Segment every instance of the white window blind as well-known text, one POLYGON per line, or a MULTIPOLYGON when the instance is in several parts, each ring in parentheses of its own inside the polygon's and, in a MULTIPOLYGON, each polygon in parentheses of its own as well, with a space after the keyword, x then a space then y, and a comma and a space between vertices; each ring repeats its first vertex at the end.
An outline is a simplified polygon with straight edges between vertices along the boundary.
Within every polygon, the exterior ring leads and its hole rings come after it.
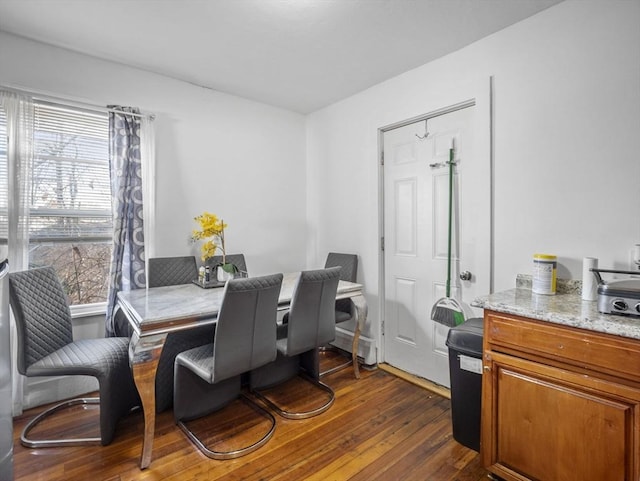
POLYGON ((29 206, 29 267, 36 267, 49 265, 55 268, 72 305, 84 305, 105 302, 108 290, 108 278, 112 236, 112 212, 109 165, 109 134, 108 114, 66 105, 38 100, 34 102, 33 151, 33 162, 30 169, 30 186, 27 198, 29 206))
MULTIPOLYGON (((97 305, 106 301, 108 289, 108 277, 113 233, 109 159, 109 126, 107 113, 43 100, 34 100, 32 139, 33 157, 29 166, 26 192, 28 239, 25 255, 28 259, 28 267, 53 266, 62 283, 71 305, 97 305)), ((8 230, 6 219, 11 208, 19 208, 8 204, 9 185, 19 179, 7 177, 7 150, 21 147, 8 145, 6 112, 0 109, 0 243, 6 243, 8 230)))
POLYGON ((31 171, 32 184, 29 194, 30 211, 29 230, 30 243, 65 242, 93 242, 110 241, 112 237, 112 219, 108 148, 108 117, 106 113, 93 112, 37 101, 34 110, 34 159, 31 171))

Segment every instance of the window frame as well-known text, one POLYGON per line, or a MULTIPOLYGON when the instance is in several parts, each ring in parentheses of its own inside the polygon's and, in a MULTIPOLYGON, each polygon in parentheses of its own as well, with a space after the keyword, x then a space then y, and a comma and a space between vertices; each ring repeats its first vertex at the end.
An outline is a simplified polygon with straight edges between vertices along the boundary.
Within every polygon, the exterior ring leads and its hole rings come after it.
MULTIPOLYGON (((154 255, 154 243, 150 233, 154 231, 155 221, 155 134, 153 126, 154 114, 142 112, 138 114, 142 119, 141 149, 142 159, 144 210, 145 255, 147 259, 154 255)), ((63 108, 73 112, 103 115, 107 115, 112 109, 66 98, 53 97, 48 94, 41 94, 0 85, 1 90, 18 93, 32 100, 35 109, 36 104, 63 108)), ((84 243, 89 242, 107 242, 113 245, 113 228, 110 236, 68 236, 64 239, 56 238, 43 238, 35 239, 30 235, 24 250, 19 248, 26 261, 29 256, 28 252, 34 245, 46 243, 52 245, 68 242, 84 243)), ((73 317, 84 317, 106 313, 107 300, 100 302, 70 305, 71 312, 73 317)), ((30 198, 27 215, 37 217, 46 211, 34 209, 30 198)), ((84 210, 77 211, 79 216, 95 214, 106 216, 106 210, 98 211, 84 210)), ((0 245, 7 247, 8 238, 1 234, 0 245)), ((111 219, 113 215, 113 199, 111 196, 110 211, 111 219)), ((9 214, 11 206, 6 204, 6 210, 5 215, 9 214)), ((9 153, 9 149, 3 149, 5 158, 9 153)), ((29 172, 29 177, 31 182, 33 172, 29 172)), ((55 214, 61 215, 59 210, 55 212, 48 212, 55 214)), ((109 165, 109 186, 111 182, 109 165)), ((34 125, 34 143, 36 129, 34 125)), ((34 152, 34 160, 38 154, 34 152)), ((107 271, 111 267, 106 265, 107 271)), ((16 181, 12 178, 9 182, 16 181)))

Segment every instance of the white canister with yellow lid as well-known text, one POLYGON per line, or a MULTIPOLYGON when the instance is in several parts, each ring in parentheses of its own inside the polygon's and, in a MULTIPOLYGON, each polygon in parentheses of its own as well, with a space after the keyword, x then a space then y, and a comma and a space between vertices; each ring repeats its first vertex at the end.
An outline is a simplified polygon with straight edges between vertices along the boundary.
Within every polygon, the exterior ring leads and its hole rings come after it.
POLYGON ((532 280, 532 292, 538 294, 551 295, 555 295, 556 291, 557 258, 555 255, 543 254, 534 254, 534 264, 532 280))

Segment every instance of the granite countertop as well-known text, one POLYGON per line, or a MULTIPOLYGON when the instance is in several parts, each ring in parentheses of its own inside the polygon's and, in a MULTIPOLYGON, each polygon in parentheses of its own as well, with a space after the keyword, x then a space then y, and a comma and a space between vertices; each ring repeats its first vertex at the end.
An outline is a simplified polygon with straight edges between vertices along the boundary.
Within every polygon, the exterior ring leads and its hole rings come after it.
POLYGON ((640 317, 636 317, 607 314, 603 314, 598 311, 596 301, 583 301, 580 295, 573 292, 550 295, 535 294, 528 288, 520 287, 477 298, 472 302, 472 306, 486 309, 535 319, 629 338, 640 339, 640 317))

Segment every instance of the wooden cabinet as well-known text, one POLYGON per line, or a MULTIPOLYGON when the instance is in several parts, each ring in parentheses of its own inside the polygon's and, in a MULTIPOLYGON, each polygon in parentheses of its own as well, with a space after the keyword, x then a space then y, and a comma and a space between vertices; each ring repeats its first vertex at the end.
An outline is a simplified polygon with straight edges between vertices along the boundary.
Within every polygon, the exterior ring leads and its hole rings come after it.
POLYGON ((640 341, 486 310, 484 332, 482 423, 481 453, 484 466, 505 480, 568 481, 640 481, 640 341))

